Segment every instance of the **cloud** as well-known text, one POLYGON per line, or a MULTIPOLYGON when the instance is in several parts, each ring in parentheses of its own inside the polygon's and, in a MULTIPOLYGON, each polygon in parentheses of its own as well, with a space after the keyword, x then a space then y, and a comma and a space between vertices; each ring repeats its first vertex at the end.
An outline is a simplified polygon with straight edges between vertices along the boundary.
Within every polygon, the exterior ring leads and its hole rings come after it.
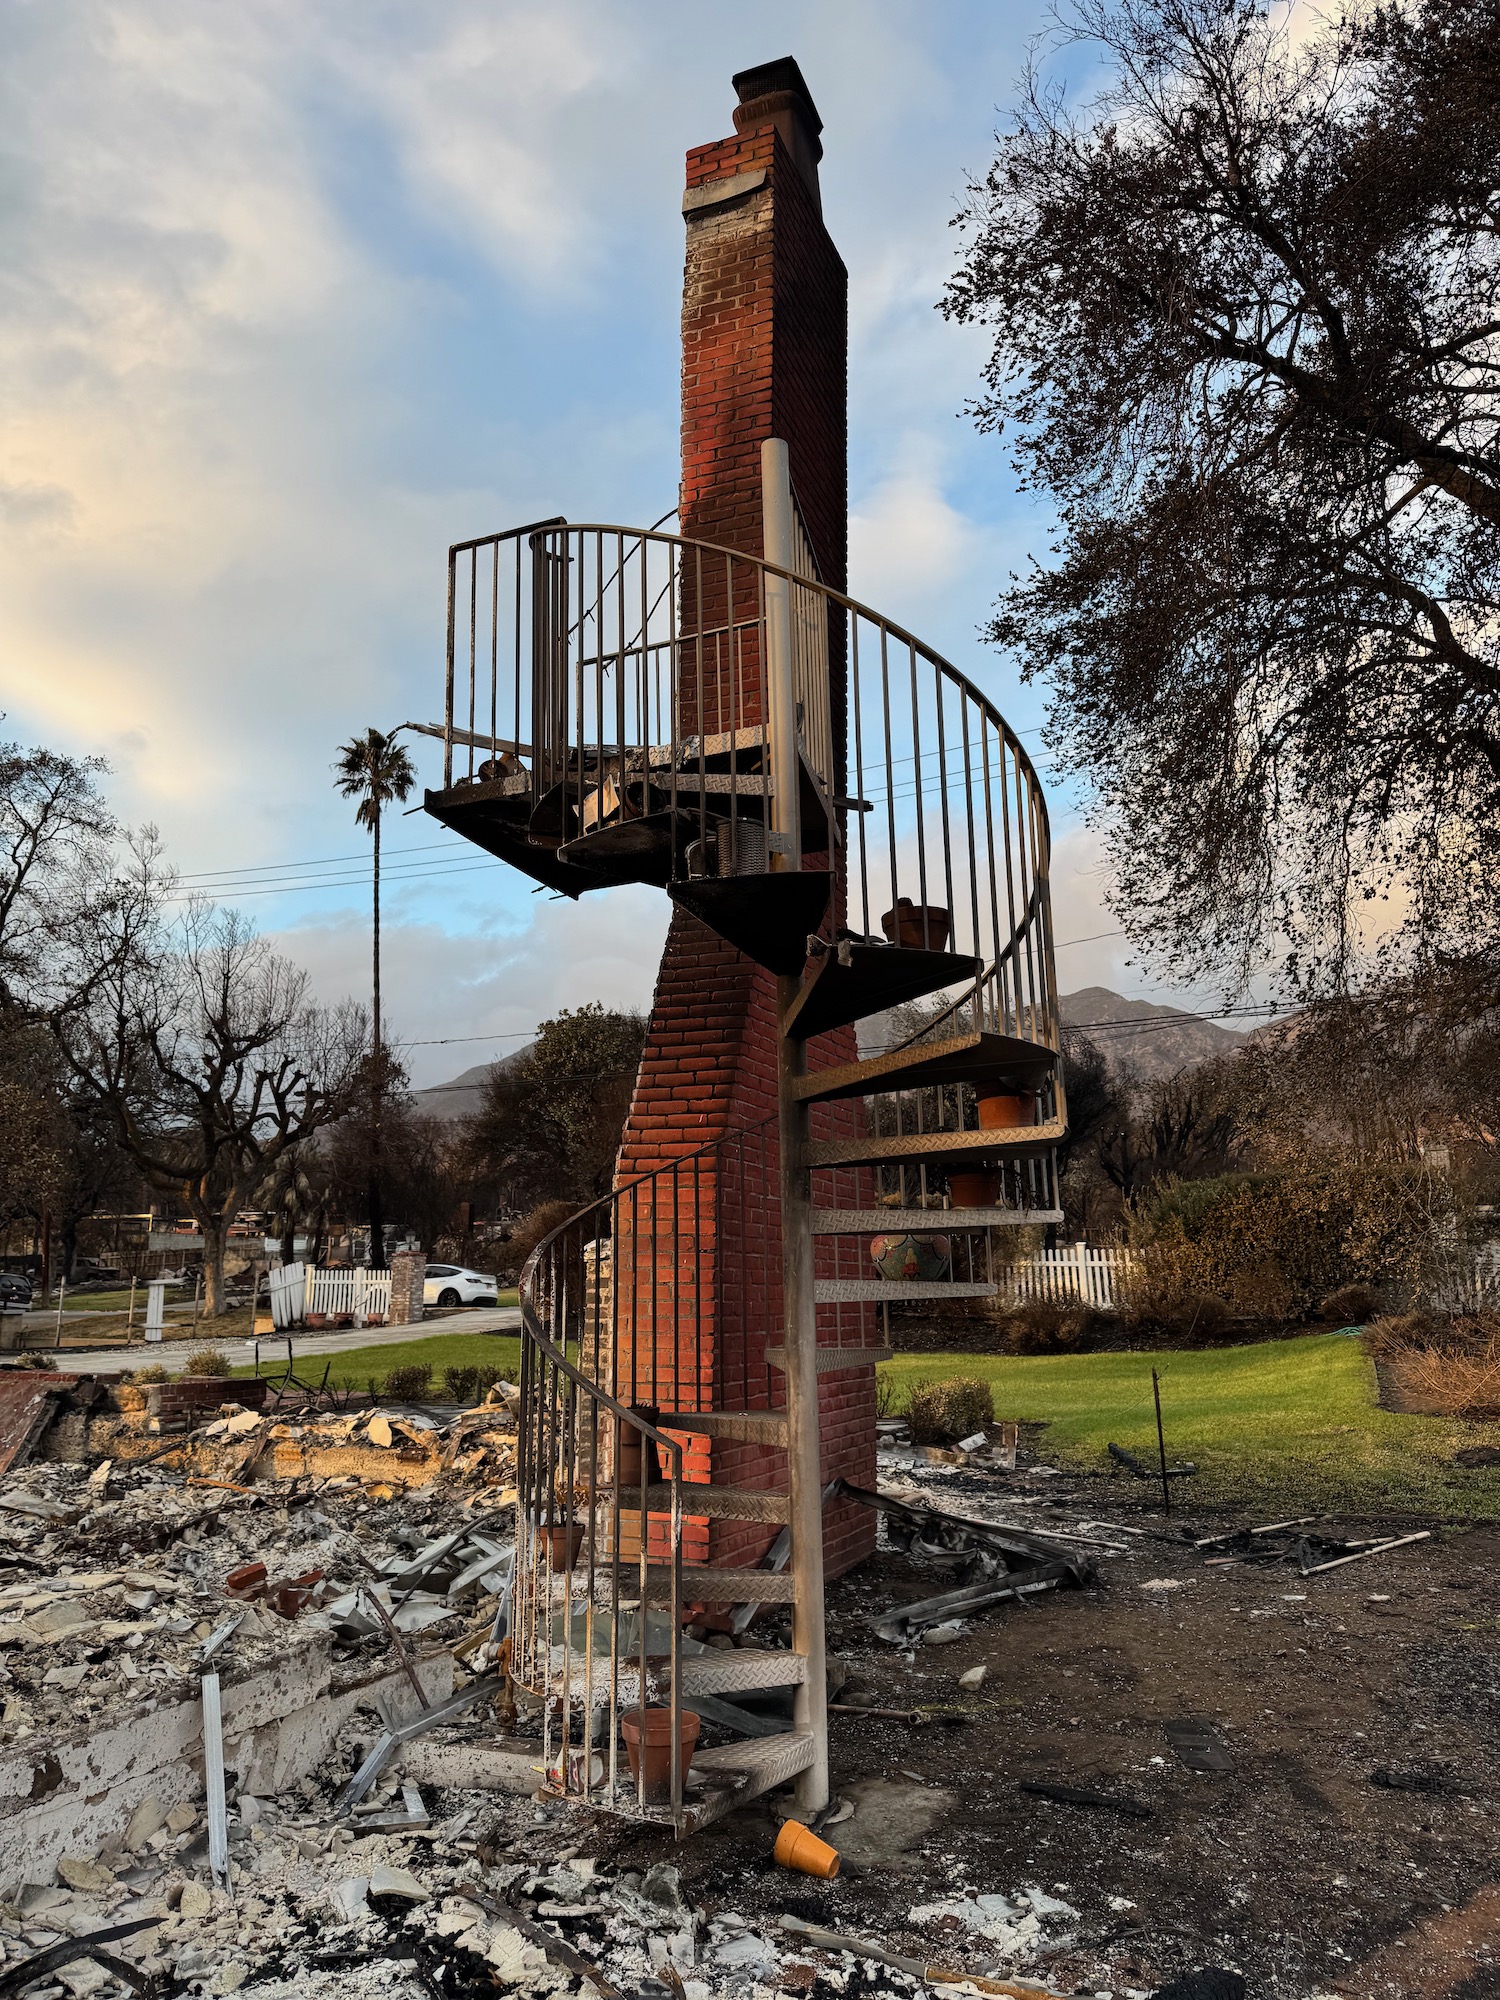
POLYGON ((941 453, 933 439, 913 432, 899 440, 890 469, 850 513, 849 527, 851 584, 855 594, 873 598, 878 609, 890 608, 905 596, 927 597, 945 590, 974 560, 981 539, 976 526, 952 506, 941 489, 941 453))
MULTIPOLYGON (((562 1009, 596 1001, 611 1007, 649 1008, 670 912, 668 897, 647 887, 629 887, 590 894, 578 903, 531 899, 518 920, 456 931, 422 913, 420 892, 403 893, 397 911, 382 926, 383 1007, 401 1041, 418 1044, 450 1035, 508 1037, 529 1036, 539 1022, 562 1009)), ((368 987, 369 920, 351 912, 299 923, 277 933, 277 947, 309 970, 319 997, 331 1002, 350 990, 352 974, 360 998, 368 987)), ((518 1044, 497 1038, 492 1047, 482 1042, 458 1042, 446 1047, 411 1047, 406 1058, 414 1085, 436 1082, 518 1044)))
MULTIPOLYGON (((789 47, 799 55, 826 120, 825 210, 851 270, 855 587, 960 659, 992 594, 1000 456, 954 421, 981 349, 931 310, 954 242, 946 229, 965 171, 986 161, 993 110, 1034 20, 967 0, 925 15, 888 0, 771 0, 753 16, 692 0, 562 0, 541 11, 514 0, 269 0, 237 10, 186 0, 53 0, 9 9, 0 90, 0 372, 0 701, 10 732, 112 757, 116 808, 160 823, 174 860, 193 874, 348 854, 360 844, 327 781, 335 744, 366 724, 437 717, 442 685, 444 553, 449 541, 562 509, 576 517, 655 520, 674 493, 682 149, 730 130, 731 72, 789 47)), ((413 1039, 522 1027, 580 997, 648 999, 668 905, 648 891, 550 905, 497 870, 393 896, 388 950, 392 1021, 413 1039)), ((246 898, 330 996, 365 987, 364 892, 354 885, 316 895, 246 898)))

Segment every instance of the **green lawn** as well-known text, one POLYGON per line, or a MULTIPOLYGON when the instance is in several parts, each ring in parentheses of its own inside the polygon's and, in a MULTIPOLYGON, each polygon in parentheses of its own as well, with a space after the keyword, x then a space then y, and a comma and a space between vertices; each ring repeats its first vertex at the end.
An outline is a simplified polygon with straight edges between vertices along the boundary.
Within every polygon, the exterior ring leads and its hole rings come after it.
POLYGON ((1121 1353, 1035 1358, 921 1354, 901 1355, 878 1372, 891 1387, 893 1412, 903 1408, 911 1383, 957 1374, 981 1376, 992 1384, 997 1417, 1044 1421, 1049 1426, 1040 1449, 1060 1465, 1108 1469, 1107 1444, 1113 1441, 1150 1460, 1157 1451, 1150 1368, 1159 1369, 1169 1462, 1195 1461, 1200 1475, 1178 1486, 1201 1500, 1264 1506, 1287 1515, 1323 1509, 1500 1518, 1500 1469, 1455 1466, 1452 1454, 1465 1444, 1497 1442, 1496 1426, 1391 1414, 1377 1407, 1373 1369, 1358 1339, 1336 1334, 1201 1352, 1121 1353))
MULTIPOLYGON (((396 1343, 358 1348, 330 1355, 304 1354, 296 1357, 296 1372, 300 1380, 316 1385, 321 1381, 326 1364, 330 1385, 349 1384, 363 1392, 371 1379, 382 1386, 389 1370, 418 1363, 431 1365, 435 1393, 441 1395, 443 1370, 450 1366, 482 1366, 515 1381, 519 1364, 519 1336, 514 1334, 471 1334, 456 1332, 396 1343)), ((261 1375, 275 1377, 285 1371, 285 1345, 273 1336, 262 1336, 261 1375)), ((232 1372, 239 1377, 253 1374, 252 1366, 240 1366, 232 1372)))

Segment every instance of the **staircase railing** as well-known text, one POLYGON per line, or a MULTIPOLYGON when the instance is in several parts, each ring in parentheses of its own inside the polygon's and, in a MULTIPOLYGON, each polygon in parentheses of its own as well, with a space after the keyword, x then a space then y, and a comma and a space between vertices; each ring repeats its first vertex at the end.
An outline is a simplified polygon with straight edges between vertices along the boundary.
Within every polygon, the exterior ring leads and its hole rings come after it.
MULTIPOLYGON (((694 1495, 709 1483, 710 1439, 671 1420, 707 1410, 779 1411, 786 1405, 777 1344, 782 1326, 779 1164, 775 1121, 738 1130, 614 1189, 543 1238, 521 1275, 522 1347, 512 1673, 541 1701, 545 1788, 561 1798, 684 1825, 686 1775, 676 1749, 662 1794, 650 1796, 643 1767, 632 1779, 621 1739, 622 1721, 642 1706, 670 1711, 673 1746, 684 1704, 682 1621, 692 1604, 718 1601, 722 1585, 708 1579, 711 1494, 694 1495)), ((743 1570, 752 1599, 754 1571, 785 1517, 785 1452, 741 1442, 736 1448, 737 1531, 730 1561, 743 1570), (756 1488, 764 1492, 763 1520, 754 1519, 756 1488)), ((875 1314, 866 1304, 820 1306, 820 1333, 843 1347, 875 1343, 875 1314)), ((859 1252, 851 1242, 822 1249, 830 1275, 852 1276, 859 1252)))
POLYGON ((484 786, 528 814, 528 838, 552 844, 584 889, 604 831, 623 843, 658 832, 661 882, 766 871, 776 850, 765 687, 768 576, 788 580, 801 753, 802 855, 784 857, 785 866, 823 868, 842 846, 846 894, 823 928, 924 946, 978 962, 980 977, 956 965, 954 986, 971 985, 978 1026, 1057 1049, 1058 1022, 1047 882, 1050 835, 1041 786, 1024 748, 987 696, 934 650, 890 619, 808 577, 723 548, 623 527, 554 522, 456 544, 450 551, 445 788, 484 786))

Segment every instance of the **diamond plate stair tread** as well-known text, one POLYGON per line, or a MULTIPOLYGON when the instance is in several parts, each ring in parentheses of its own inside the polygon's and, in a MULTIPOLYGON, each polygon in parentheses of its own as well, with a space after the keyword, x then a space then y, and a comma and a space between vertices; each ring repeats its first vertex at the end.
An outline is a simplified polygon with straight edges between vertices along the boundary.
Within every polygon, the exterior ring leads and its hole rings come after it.
POLYGON ((784 873, 695 879, 670 885, 672 900, 758 963, 780 974, 800 973, 806 959, 806 937, 821 921, 829 899, 831 878, 827 871, 788 871, 784 873))
POLYGON ((697 1693, 722 1693, 799 1685, 806 1680, 807 1658, 800 1653, 753 1648, 721 1649, 681 1659, 682 1692, 685 1700, 697 1693))
POLYGON ((1034 1089, 1051 1074, 1057 1060, 1053 1051, 1039 1044, 1004 1035, 976 1031, 938 1041, 931 1041, 805 1074, 794 1084, 794 1095, 804 1103, 824 1102, 884 1092, 959 1083, 984 1084, 994 1089, 1011 1084, 1022 1089, 1034 1089))
POLYGON ((833 1235, 919 1231, 955 1232, 992 1228, 1009 1228, 1062 1222, 1065 1218, 1061 1209, 960 1208, 947 1210, 877 1209, 813 1209, 812 1220, 813 1234, 833 1235))
POLYGON ((987 1281, 938 1281, 888 1280, 878 1278, 815 1280, 815 1302, 829 1304, 866 1302, 899 1303, 921 1300, 980 1298, 995 1296, 995 1284, 987 1281))
POLYGON ((1001 1155, 1010 1157, 1048 1151, 1066 1138, 1067 1128, 1063 1121, 1055 1120, 1043 1124, 990 1131, 957 1131, 855 1136, 834 1140, 810 1142, 806 1150, 807 1164, 814 1169, 895 1161, 965 1159, 1001 1155))
POLYGON ((693 1759, 692 1773, 708 1780, 705 1796, 690 1794, 685 1803, 683 1832, 700 1830, 750 1800, 798 1776, 815 1758, 815 1746, 811 1732, 787 1732, 773 1736, 734 1742, 715 1749, 699 1751, 693 1759))
POLYGON ((787 1419, 784 1411, 662 1411, 657 1426, 664 1431, 704 1435, 714 1438, 784 1447, 787 1439, 787 1419))
MULTIPOLYGON (((749 1800, 796 1777, 813 1761, 815 1750, 811 1733, 790 1731, 762 1738, 739 1741, 695 1753, 678 1831, 681 1836, 702 1829, 749 1800)), ((671 1807, 641 1807, 622 1796, 618 1803, 589 1802, 612 1818, 638 1824, 673 1825, 671 1807)))
POLYGON ((972 981, 981 968, 979 959, 948 952, 937 952, 853 941, 846 947, 850 963, 843 965, 835 954, 825 955, 793 1001, 783 1024, 783 1033, 794 1039, 806 1039, 938 991, 972 981))
MULTIPOLYGON (((816 1348, 816 1372, 819 1376, 856 1367, 881 1364, 894 1359, 894 1350, 884 1346, 852 1346, 842 1347, 829 1345, 816 1348)), ((785 1348, 779 1346, 766 1349, 767 1364, 780 1371, 785 1371, 785 1348)))
MULTIPOLYGON (((788 1493, 738 1488, 733 1486, 684 1482, 681 1491, 684 1517, 712 1518, 784 1523, 789 1519, 790 1500, 788 1493)), ((647 1511, 658 1514, 671 1512, 672 1487, 664 1482, 647 1486, 647 1511)), ((640 1509, 640 1488, 622 1488, 620 1496, 622 1516, 640 1509)), ((600 1499, 612 1501, 612 1489, 601 1489, 600 1499)))
MULTIPOLYGON (((556 850, 529 842, 523 829, 517 829, 504 809, 507 803, 496 786, 477 787, 425 792, 424 811, 440 824, 542 884, 575 898, 589 888, 611 886, 607 878, 581 870, 557 858, 556 850)), ((618 874, 620 884, 637 878, 633 870, 618 874)))
MULTIPOLYGON (((683 1563, 681 1574, 682 1602, 719 1603, 789 1603, 793 1601, 794 1583, 790 1573, 748 1568, 720 1568, 683 1563)), ((652 1563, 648 1568, 647 1598, 654 1607, 669 1601, 672 1576, 670 1565, 652 1563)))

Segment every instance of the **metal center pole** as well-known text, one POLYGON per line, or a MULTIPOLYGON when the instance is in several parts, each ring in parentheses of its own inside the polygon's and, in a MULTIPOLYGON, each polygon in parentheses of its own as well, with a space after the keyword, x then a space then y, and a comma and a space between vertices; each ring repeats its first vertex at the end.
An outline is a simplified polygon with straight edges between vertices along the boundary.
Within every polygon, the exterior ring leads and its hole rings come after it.
MULTIPOLYGON (((821 1455, 816 1315, 813 1275, 810 1175, 806 1166, 807 1109, 792 1093, 804 1066, 802 1044, 782 1035, 777 1048, 782 1234, 784 1337, 792 1572, 794 1587, 792 1646, 806 1660, 805 1679, 795 1692, 794 1725, 813 1736, 814 1758, 797 1782, 797 1803, 807 1813, 819 1811, 829 1799, 821 1455)), ((784 1020, 801 982, 793 975, 777 978, 778 1016, 784 1020)))
MULTIPOLYGON (((778 1035, 778 1091, 784 1331, 794 1650, 806 1659, 805 1679, 795 1692, 795 1726, 813 1737, 813 1759, 797 1781, 797 1806, 808 1815, 821 1809, 829 1799, 820 1422, 810 1174, 807 1165, 808 1109, 793 1093, 804 1068, 803 1043, 778 1035)), ((767 703, 772 786, 773 870, 800 870, 800 777, 789 583, 782 577, 765 577, 767 703)), ((792 507, 787 446, 770 438, 762 444, 763 535, 765 560, 790 570, 792 562, 792 507)), ((801 982, 794 974, 777 980, 778 1021, 785 1021, 801 982)))

